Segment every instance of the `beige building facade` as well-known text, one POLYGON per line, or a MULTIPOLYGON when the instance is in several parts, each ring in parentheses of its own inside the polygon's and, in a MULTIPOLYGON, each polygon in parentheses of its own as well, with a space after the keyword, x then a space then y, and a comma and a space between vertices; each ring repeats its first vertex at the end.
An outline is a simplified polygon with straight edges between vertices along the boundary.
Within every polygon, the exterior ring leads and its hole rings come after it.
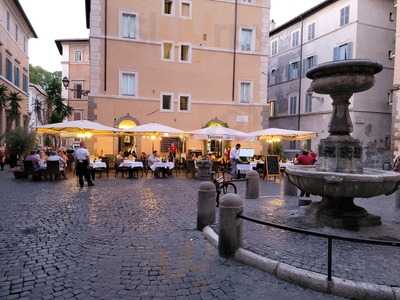
MULTIPOLYGON (((270 5, 269 0, 232 1, 200 0, 117 0, 113 1, 87 0, 87 19, 90 30, 90 89, 88 109, 88 118, 114 127, 128 127, 152 122, 156 122, 189 131, 203 127, 213 120, 226 124, 231 128, 246 131, 261 129, 266 111, 269 16, 270 5)), ((103 153, 113 152, 112 143, 98 140, 97 148, 101 148, 103 153)), ((199 144, 191 144, 188 148, 200 148, 199 144)))
POLYGON ((64 39, 55 41, 57 47, 62 58, 61 64, 62 66, 62 78, 68 79, 69 84, 67 88, 62 87, 62 98, 64 99, 65 103, 72 107, 72 113, 69 119, 72 120, 84 120, 88 119, 88 93, 90 89, 90 56, 89 39, 64 39))
POLYGON ((23 126, 27 128, 29 124, 29 110, 28 106, 29 90, 29 70, 28 41, 32 38, 38 38, 19 1, 4 0, 0 0, 0 84, 5 85, 9 92, 17 92, 22 100, 20 104, 21 108, 20 118, 16 122, 12 122, 6 112, 3 112, 2 121, 0 128, 0 135, 16 126, 23 126))

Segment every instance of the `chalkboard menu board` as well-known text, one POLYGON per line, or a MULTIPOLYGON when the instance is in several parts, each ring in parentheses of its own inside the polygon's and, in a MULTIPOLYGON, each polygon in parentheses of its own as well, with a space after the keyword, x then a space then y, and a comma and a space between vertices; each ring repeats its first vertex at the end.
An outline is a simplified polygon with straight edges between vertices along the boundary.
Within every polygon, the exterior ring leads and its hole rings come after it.
POLYGON ((280 175, 280 169, 279 160, 279 156, 267 156, 266 159, 266 172, 268 176, 280 175))

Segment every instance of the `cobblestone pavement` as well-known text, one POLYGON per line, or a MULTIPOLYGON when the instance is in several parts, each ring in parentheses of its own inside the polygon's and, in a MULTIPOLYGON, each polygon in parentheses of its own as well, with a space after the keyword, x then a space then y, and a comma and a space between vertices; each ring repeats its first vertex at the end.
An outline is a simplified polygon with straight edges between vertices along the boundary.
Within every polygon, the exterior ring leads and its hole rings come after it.
POLYGON ((0 299, 195 299, 338 299, 289 284, 256 269, 219 258, 216 250, 204 239, 202 234, 195 230, 197 182, 183 179, 156 180, 99 179, 94 188, 79 189, 74 179, 52 183, 46 182, 15 181, 7 172, 0 172, 0 299))
MULTIPOLYGON (((245 214, 258 219, 321 232, 360 238, 400 241, 400 210, 395 208, 394 196, 385 196, 361 200, 357 200, 357 204, 366 208, 369 212, 382 217, 383 226, 364 228, 356 232, 328 228, 320 225, 307 214, 307 208, 298 208, 298 197, 282 197, 279 184, 261 183, 261 196, 273 196, 254 200, 245 200, 245 214)), ((327 241, 323 239, 272 228, 244 221, 244 247, 269 258, 285 262, 297 267, 321 273, 327 275, 327 241)), ((400 286, 400 269, 398 268, 400 260, 400 248, 375 246, 338 241, 333 241, 333 276, 360 281, 396 286, 400 286)), ((239 192, 244 195, 245 185, 240 183, 239 192)), ((319 201, 315 197, 313 201, 319 201)))

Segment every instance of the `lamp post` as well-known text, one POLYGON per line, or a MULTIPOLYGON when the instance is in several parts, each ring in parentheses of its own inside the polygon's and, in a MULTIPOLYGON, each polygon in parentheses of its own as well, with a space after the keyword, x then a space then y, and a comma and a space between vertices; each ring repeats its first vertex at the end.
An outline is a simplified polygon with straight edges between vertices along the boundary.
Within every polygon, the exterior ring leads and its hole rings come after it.
MULTIPOLYGON (((68 90, 69 85, 70 83, 70 79, 69 81, 68 77, 65 76, 62 80, 62 83, 65 89, 68 90)), ((69 106, 69 97, 67 93, 67 106, 69 106)))

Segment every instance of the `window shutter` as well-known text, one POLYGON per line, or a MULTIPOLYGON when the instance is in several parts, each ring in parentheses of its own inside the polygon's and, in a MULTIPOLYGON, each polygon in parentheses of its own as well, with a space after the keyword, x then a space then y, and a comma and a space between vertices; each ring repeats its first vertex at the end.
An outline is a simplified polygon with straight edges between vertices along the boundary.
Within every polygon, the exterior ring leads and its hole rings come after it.
POLYGON ((306 74, 308 70, 307 61, 307 59, 303 59, 302 66, 302 75, 300 76, 305 77, 306 74))
POLYGON ((335 47, 334 50, 333 60, 336 61, 340 59, 340 49, 339 47, 335 47))
POLYGON ((347 51, 348 57, 345 59, 352 59, 353 57, 353 43, 351 42, 352 43, 348 43, 347 46, 347 51))

